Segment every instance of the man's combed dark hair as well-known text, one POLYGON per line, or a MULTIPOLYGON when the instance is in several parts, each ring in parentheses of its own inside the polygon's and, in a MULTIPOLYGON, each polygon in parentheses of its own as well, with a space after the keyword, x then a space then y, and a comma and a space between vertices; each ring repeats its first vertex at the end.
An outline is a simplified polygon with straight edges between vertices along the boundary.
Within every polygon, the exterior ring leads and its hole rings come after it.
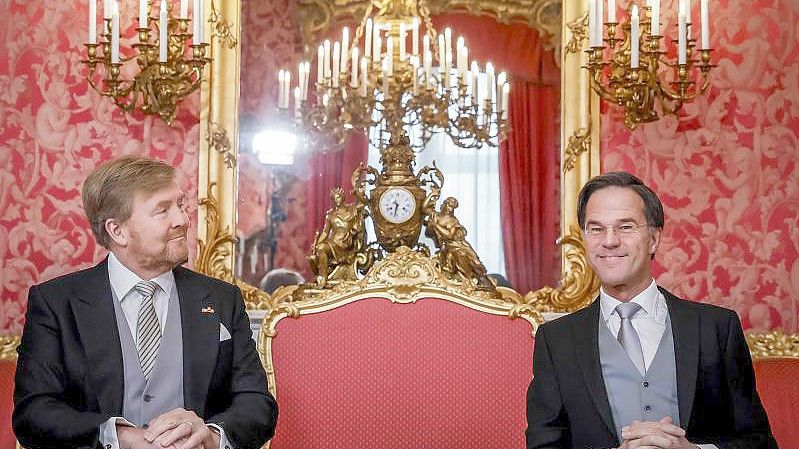
POLYGON ((628 188, 634 191, 643 200, 644 206, 644 212, 648 225, 661 229, 664 227, 664 213, 662 203, 656 194, 638 178, 627 172, 620 171, 606 173, 593 178, 586 183, 579 194, 577 214, 579 226, 585 229, 585 221, 586 207, 591 195, 597 191, 609 187, 617 187, 628 188))

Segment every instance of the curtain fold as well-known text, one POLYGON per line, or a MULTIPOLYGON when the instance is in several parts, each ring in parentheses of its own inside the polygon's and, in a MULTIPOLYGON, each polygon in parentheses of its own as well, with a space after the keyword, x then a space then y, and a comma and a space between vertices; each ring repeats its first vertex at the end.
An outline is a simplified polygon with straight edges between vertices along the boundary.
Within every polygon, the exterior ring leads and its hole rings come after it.
POLYGON ((555 285, 560 275, 560 252, 554 241, 559 236, 560 202, 560 152, 559 148, 560 74, 552 51, 546 49, 537 31, 522 23, 502 24, 488 17, 457 13, 438 16, 433 19, 440 32, 446 26, 452 27, 454 34, 463 35, 469 48, 470 56, 484 63, 490 61, 500 70, 507 70, 511 84, 508 121, 512 130, 500 147, 499 174, 503 245, 507 278, 516 290, 523 293, 548 285, 555 285))
POLYGON ((560 95, 554 87, 522 82, 513 85, 510 95, 509 123, 511 128, 506 140, 502 142, 500 154, 500 185, 503 240, 507 277, 517 291, 524 292, 539 288, 544 285, 554 285, 560 272, 559 259, 559 248, 554 244, 559 234, 560 199, 559 194, 559 159, 557 114, 560 95))

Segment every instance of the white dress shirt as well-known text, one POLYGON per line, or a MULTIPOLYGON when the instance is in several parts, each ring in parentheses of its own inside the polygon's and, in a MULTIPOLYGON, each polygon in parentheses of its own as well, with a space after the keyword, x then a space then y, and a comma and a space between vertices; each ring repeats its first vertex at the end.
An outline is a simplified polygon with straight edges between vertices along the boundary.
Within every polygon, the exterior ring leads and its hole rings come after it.
MULTIPOLYGON (((112 251, 108 257, 108 270, 113 300, 119 301, 134 340, 137 336, 136 327, 143 295, 134 289, 135 285, 143 280, 121 263, 112 251)), ((162 336, 164 329, 170 300, 173 295, 178 296, 173 272, 170 270, 149 280, 159 285, 153 297, 153 303, 161 330, 162 336)), ((134 427, 133 424, 122 417, 112 417, 100 425, 99 439, 104 448, 120 449, 117 433, 116 424, 134 427)), ((220 426, 213 424, 206 424, 210 427, 217 430, 220 436, 220 442, 219 449, 232 449, 224 431, 220 426)))
MULTIPOLYGON (((654 279, 644 291, 634 297, 629 301, 639 304, 642 308, 630 318, 632 326, 638 334, 641 343, 645 367, 648 370, 655 356, 666 328, 668 316, 668 309, 664 295, 658 289, 654 279)), ((614 313, 615 307, 623 302, 606 293, 604 288, 600 288, 600 310, 603 319, 613 335, 617 338, 621 323, 621 319, 618 314, 614 313)), ((698 444, 699 449, 718 449, 714 444, 698 444)))

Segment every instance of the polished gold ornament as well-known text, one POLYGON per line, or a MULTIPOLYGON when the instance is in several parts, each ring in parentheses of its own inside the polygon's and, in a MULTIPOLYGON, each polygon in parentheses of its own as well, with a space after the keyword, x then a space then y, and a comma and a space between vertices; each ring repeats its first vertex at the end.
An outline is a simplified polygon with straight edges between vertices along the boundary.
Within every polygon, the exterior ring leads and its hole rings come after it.
POLYGON ((747 333, 746 338, 751 353, 754 358, 779 357, 799 357, 799 334, 790 334, 779 330, 763 333, 747 333))
POLYGON ((625 114, 624 122, 628 128, 635 129, 639 124, 657 121, 659 116, 656 104, 662 114, 676 115, 685 102, 691 101, 706 92, 710 85, 709 75, 712 68, 710 48, 697 48, 696 39, 690 38, 690 25, 679 27, 683 34, 673 41, 677 44, 678 54, 683 52, 679 48, 684 47, 684 57, 679 54, 676 61, 667 59, 662 36, 659 31, 653 32, 652 6, 643 7, 644 15, 639 21, 637 6, 632 3, 629 15, 632 19, 626 23, 606 22, 599 32, 601 38, 589 43, 587 69, 590 73, 591 87, 603 99, 622 107, 625 114), (664 68, 673 68, 670 75, 664 68), (602 29, 606 29, 606 35, 602 35, 602 29))
POLYGON ((346 203, 343 189, 337 188, 331 191, 331 200, 333 207, 326 212, 324 224, 322 230, 315 233, 312 248, 312 253, 309 257, 312 270, 316 276, 319 287, 326 287, 328 282, 335 283, 343 281, 356 281, 358 272, 368 270, 373 260, 372 253, 367 245, 365 221, 367 216, 366 206, 363 202, 346 203))
MULTIPOLYGON (((555 56, 559 58, 561 33, 561 0, 429 0, 426 5, 430 15, 435 16, 442 13, 464 12, 474 16, 485 16, 490 17, 501 23, 522 23, 537 31, 541 37, 545 48, 555 50, 555 56)), ((349 20, 362 17, 366 8, 372 3, 380 10, 386 10, 390 3, 416 3, 412 0, 375 0, 300 0, 297 9, 297 13, 304 44, 309 48, 316 44, 333 25, 349 20)))
POLYGON ((439 35, 433 26, 425 0, 409 1, 374 1, 368 4, 363 17, 352 38, 347 28, 342 29, 342 40, 334 42, 327 40, 318 47, 316 62, 316 83, 310 83, 310 62, 300 62, 296 72, 282 71, 279 75, 278 108, 294 120, 313 145, 340 145, 351 132, 367 133, 372 144, 384 151, 389 147, 407 147, 417 151, 423 149, 434 133, 446 133, 456 145, 466 148, 479 148, 486 144, 495 146, 506 131, 508 93, 510 85, 504 72, 498 74, 489 62, 482 71, 475 61, 469 63, 468 50, 462 38, 453 37, 449 28, 439 35), (297 82, 292 90, 292 80, 297 82))
MULTIPOLYGON (((560 203, 562 233, 565 237, 560 240, 563 255, 562 277, 558 285, 527 293, 499 288, 497 294, 518 309, 543 307, 555 311, 573 310, 593 299, 598 287, 594 283, 595 277, 585 262, 585 253, 573 244, 579 240, 579 231, 573 236, 570 228, 576 221, 577 194, 586 181, 600 172, 599 157, 599 120, 597 96, 588 87, 588 73, 580 68, 586 65, 586 53, 560 53, 562 86, 584 85, 585 89, 568 88, 561 91, 561 159, 565 159, 568 140, 581 128, 591 129, 586 149, 574 158, 572 166, 561 174, 560 203)), ((204 253, 211 254, 216 263, 204 265, 203 273, 226 279, 234 269, 236 248, 224 237, 231 236, 236 222, 237 190, 237 170, 229 165, 224 148, 237 148, 239 81, 241 45, 230 48, 212 35, 210 52, 212 59, 207 83, 201 86, 201 136, 211 136, 211 129, 217 129, 229 139, 230 145, 217 146, 207 139, 202 139, 199 157, 199 198, 209 198, 214 189, 213 207, 201 206, 198 210, 198 236, 204 253)), ((248 310, 263 312, 274 310, 278 304, 290 303, 301 297, 294 287, 279 290, 270 295, 236 278, 235 283, 242 288, 248 310)), ((579 19, 586 12, 586 0, 564 0, 562 6, 562 26, 560 39, 566 43, 572 37, 566 23, 579 19)), ((217 4, 217 9, 240 43, 241 0, 226 0, 217 4)), ((494 15, 507 6, 508 11, 533 11, 522 7, 526 0, 511 2, 501 0, 485 2, 463 9, 469 13, 494 15), (480 10, 482 6, 493 8, 495 12, 480 10)), ((321 0, 315 3, 309 0, 306 5, 319 4, 321 12, 337 19, 322 26, 319 20, 315 26, 327 29, 341 17, 349 17, 338 13, 358 2, 345 0, 321 0)), ((399 164, 407 154, 404 150, 387 150, 382 156, 399 164)), ((320 290, 315 296, 333 295, 352 286, 345 281, 338 286, 320 290)), ((400 284, 387 294, 400 293, 408 284, 400 284)), ((429 190, 427 185, 418 204, 420 211, 429 190)), ((423 257, 435 267, 435 261, 414 250, 412 255, 423 257)), ((366 5, 356 10, 354 17, 361 17, 366 5)), ((391 181, 401 186, 402 176, 395 176, 391 181)), ((373 169, 370 179, 380 175, 380 171, 373 169)), ((459 0, 453 3, 464 4, 477 0, 459 0)), ((438 9, 437 3, 430 1, 430 9, 438 9)), ((406 269, 417 269, 420 265, 414 264, 406 269)), ((390 256, 403 251, 398 247, 390 256)), ((412 259, 404 258, 400 264, 412 259)), ((416 223, 412 218, 406 223, 416 223)))
POLYGON ((208 45, 197 41, 189 30, 190 19, 172 17, 172 2, 167 3, 167 12, 163 20, 149 16, 152 3, 148 1, 146 27, 140 25, 136 30, 139 41, 131 46, 137 54, 122 57, 119 52, 119 20, 118 11, 114 17, 103 19, 102 43, 86 43, 87 59, 82 62, 88 66, 87 79, 91 87, 101 95, 111 98, 119 108, 128 113, 140 112, 146 115, 159 115, 168 125, 174 121, 178 104, 187 96, 197 90, 201 85, 204 66, 211 61, 206 55, 208 45), (125 78, 128 62, 135 60, 136 72, 130 80, 125 78), (165 53, 161 53, 162 40, 166 36, 165 53), (166 33, 162 32, 163 23, 167 24, 166 33), (187 47, 191 56, 187 56, 187 47))

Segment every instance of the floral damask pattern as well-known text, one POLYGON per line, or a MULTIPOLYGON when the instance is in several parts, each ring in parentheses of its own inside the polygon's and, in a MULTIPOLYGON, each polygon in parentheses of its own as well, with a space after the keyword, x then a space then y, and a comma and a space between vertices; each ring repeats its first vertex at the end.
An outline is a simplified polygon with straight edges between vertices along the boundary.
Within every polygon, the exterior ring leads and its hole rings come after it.
MULTIPOLYGON (((713 73, 713 87, 708 95, 688 105, 678 118, 668 117, 629 133, 612 107, 604 111, 602 135, 603 170, 624 169, 635 171, 662 194, 667 210, 667 227, 658 258, 657 280, 680 295, 734 308, 741 314, 745 327, 761 331, 781 326, 790 332, 799 329, 799 167, 799 3, 792 0, 719 0, 713 3, 713 44, 718 67, 713 73)), ((0 167, 0 333, 20 332, 29 285, 96 263, 105 253, 94 241, 81 209, 79 190, 83 178, 101 162, 122 154, 147 154, 177 165, 181 184, 190 198, 196 198, 198 123, 198 96, 193 96, 184 103, 172 128, 157 119, 126 115, 87 86, 81 62, 87 14, 85 1, 0 0, 0 167)), ((271 110, 265 86, 274 86, 275 63, 288 63, 299 50, 290 23, 283 20, 292 1, 252 2, 272 24, 264 28, 255 46, 281 55, 252 54, 260 73, 242 81, 243 111, 271 110)), ((284 266, 301 260, 303 244, 281 240, 284 266)), ((123 24, 135 17, 135 2, 122 3, 123 24)), ((673 11, 676 0, 663 0, 663 9, 673 11)), ((676 19, 664 14, 664 25, 673 27, 676 19)))
MULTIPOLYGON (((746 329, 763 331, 779 327, 795 332, 799 326, 799 165, 799 4, 794 0, 719 0, 712 3, 712 45, 716 50, 713 57, 718 66, 712 73, 712 87, 708 94, 685 106, 678 118, 666 117, 631 132, 625 128, 615 107, 607 107, 602 116, 602 170, 626 169, 639 175, 661 195, 666 207, 667 224, 657 259, 656 277, 661 284, 682 296, 732 308, 738 312, 746 329)), ((674 29, 677 18, 664 15, 665 30, 674 29)), ((676 11, 677 0, 664 0, 663 11, 676 11)), ((698 2, 694 2, 694 17, 698 17, 698 2)))
MULTIPOLYGON (((197 197, 197 150, 199 139, 199 95, 195 94, 184 101, 171 128, 157 118, 123 114, 112 102, 89 88, 81 60, 84 56, 88 12, 85 0, 8 0, 0 2, 0 202, 0 334, 15 334, 21 331, 29 286, 96 263, 105 256, 105 250, 96 244, 82 210, 80 192, 83 180, 98 164, 119 155, 142 154, 164 160, 178 168, 180 185, 191 200, 197 197)), ((122 23, 134 23, 137 12, 135 2, 121 2, 122 23)), ((193 252, 196 247, 196 230, 192 227, 189 245, 193 252)), ((191 214, 195 218, 196 201, 192 201, 191 214)), ((123 55, 130 50, 123 46, 123 55)))

